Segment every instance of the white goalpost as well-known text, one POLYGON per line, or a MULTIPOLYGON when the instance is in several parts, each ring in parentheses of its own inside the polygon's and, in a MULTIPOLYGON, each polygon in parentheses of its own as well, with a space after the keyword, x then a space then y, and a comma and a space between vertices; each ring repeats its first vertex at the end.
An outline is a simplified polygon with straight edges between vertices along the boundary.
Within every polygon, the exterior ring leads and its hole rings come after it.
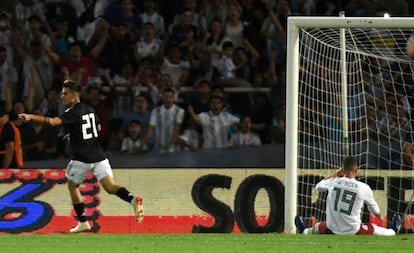
MULTIPOLYGON (((413 232, 414 192, 413 126, 414 86, 414 60, 406 55, 406 46, 410 36, 414 34, 414 18, 356 17, 307 17, 293 16, 288 18, 287 61, 286 84, 286 112, 287 118, 285 156, 285 205, 284 230, 286 234, 295 234, 294 215, 301 215, 309 227, 315 222, 325 219, 325 196, 317 193, 313 190, 315 184, 325 176, 340 167, 344 157, 351 154, 359 159, 359 179, 369 184, 373 190, 384 220, 388 220, 394 212, 404 216, 405 232, 413 232)), ((372 218, 365 214, 364 220, 372 218)))

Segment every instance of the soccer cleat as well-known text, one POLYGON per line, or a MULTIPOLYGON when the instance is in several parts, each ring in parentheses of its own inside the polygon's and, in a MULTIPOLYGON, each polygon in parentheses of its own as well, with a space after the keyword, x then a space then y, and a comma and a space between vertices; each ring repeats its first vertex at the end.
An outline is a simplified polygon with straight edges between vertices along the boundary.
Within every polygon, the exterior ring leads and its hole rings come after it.
POLYGON ((394 214, 392 217, 391 222, 391 226, 390 228, 394 230, 396 234, 400 234, 399 233, 401 226, 402 222, 402 218, 401 215, 397 214, 394 214))
POLYGON ((296 216, 294 221, 297 228, 299 232, 299 233, 303 233, 303 232, 306 228, 306 226, 305 226, 303 218, 300 216, 298 215, 296 216))
POLYGON ((144 218, 144 216, 143 201, 141 197, 137 196, 134 200, 132 204, 132 207, 133 205, 136 221, 137 223, 141 223, 144 218))
POLYGON ((86 221, 84 222, 78 222, 77 226, 76 226, 71 229, 70 228, 70 233, 77 233, 82 232, 89 231, 91 228, 88 222, 86 221))

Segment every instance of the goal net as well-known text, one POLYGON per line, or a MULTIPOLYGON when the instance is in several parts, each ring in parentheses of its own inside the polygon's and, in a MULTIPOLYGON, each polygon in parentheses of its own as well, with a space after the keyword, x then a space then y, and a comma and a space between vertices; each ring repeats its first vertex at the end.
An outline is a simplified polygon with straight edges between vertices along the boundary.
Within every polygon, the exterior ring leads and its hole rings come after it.
POLYGON ((296 214, 301 215, 308 226, 325 219, 325 196, 316 192, 313 187, 324 177, 342 166, 342 159, 348 155, 356 156, 359 161, 358 179, 370 185, 380 206, 383 220, 377 220, 365 211, 362 218, 386 226, 394 212, 401 214, 405 219, 403 232, 413 232, 411 216, 414 212, 414 205, 413 128, 412 124, 414 100, 414 60, 409 58, 406 53, 406 45, 414 31, 411 27, 414 20, 409 18, 388 18, 308 17, 290 17, 288 21, 289 25, 287 79, 287 116, 285 218, 285 233, 296 233, 293 221, 296 214))

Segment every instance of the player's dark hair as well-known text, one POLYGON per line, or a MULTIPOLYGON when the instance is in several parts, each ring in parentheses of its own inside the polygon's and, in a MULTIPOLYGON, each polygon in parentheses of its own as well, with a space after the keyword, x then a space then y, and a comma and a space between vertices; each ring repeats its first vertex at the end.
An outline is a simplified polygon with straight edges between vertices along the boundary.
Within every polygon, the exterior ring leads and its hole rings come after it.
POLYGON ((78 92, 78 94, 81 90, 81 85, 78 83, 72 80, 66 79, 63 83, 63 85, 62 86, 69 89, 74 92, 78 92))
POLYGON ((343 161, 343 168, 345 172, 352 171, 354 167, 358 162, 356 158, 353 156, 350 156, 346 157, 343 161))

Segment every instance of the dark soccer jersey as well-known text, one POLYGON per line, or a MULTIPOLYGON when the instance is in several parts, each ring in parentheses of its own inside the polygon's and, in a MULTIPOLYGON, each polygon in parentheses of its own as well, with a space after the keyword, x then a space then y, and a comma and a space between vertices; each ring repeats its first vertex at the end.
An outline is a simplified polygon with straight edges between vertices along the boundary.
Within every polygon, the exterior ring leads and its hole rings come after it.
POLYGON ((98 139, 98 131, 97 129, 98 119, 93 109, 87 105, 79 103, 71 107, 66 109, 61 118, 65 132, 70 134, 70 140, 72 148, 73 158, 71 159, 89 163, 97 162, 104 160, 106 157, 98 139))

